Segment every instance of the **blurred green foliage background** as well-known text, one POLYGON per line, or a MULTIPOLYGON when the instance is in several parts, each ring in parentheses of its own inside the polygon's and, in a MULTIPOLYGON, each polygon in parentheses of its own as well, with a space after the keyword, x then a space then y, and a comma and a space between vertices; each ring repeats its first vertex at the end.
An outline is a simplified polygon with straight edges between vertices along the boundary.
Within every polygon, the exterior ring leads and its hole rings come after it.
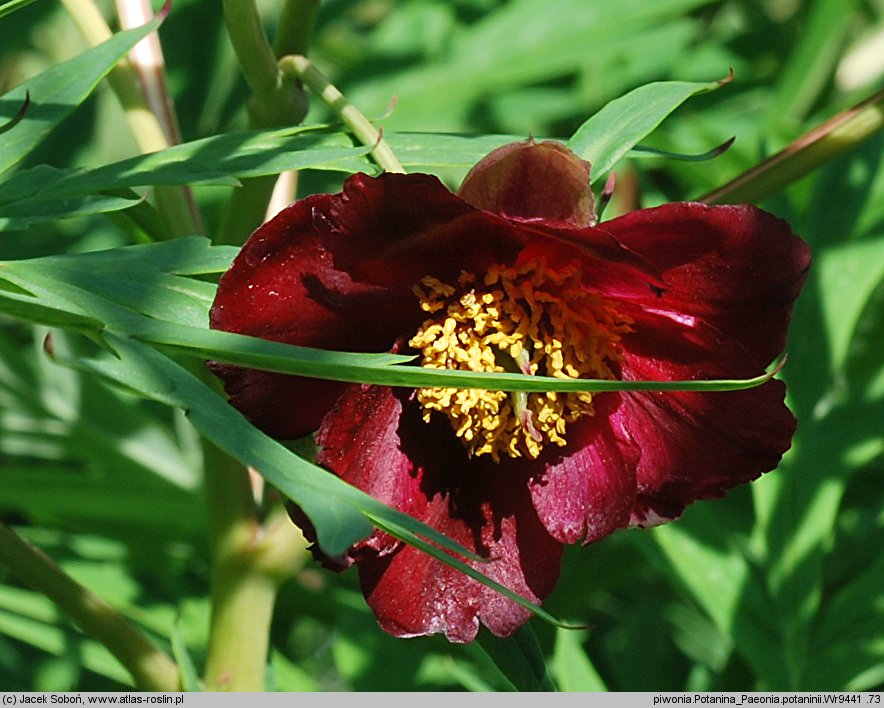
MULTIPOLYGON (((720 500, 698 503, 674 524, 648 531, 620 532, 597 545, 567 550, 559 587, 544 605, 553 615, 593 628, 569 633, 532 620, 560 690, 880 690, 884 684, 884 336, 884 134, 878 135, 764 203, 812 244, 814 266, 795 313, 784 373, 800 430, 780 469, 720 500)), ((380 118, 385 131, 429 131, 566 137, 606 102, 650 80, 716 80, 735 70, 732 84, 688 102, 648 139, 647 146, 680 153, 701 153, 735 136, 734 147, 712 161, 692 162, 636 157, 619 164, 616 210, 695 198, 730 180, 816 125, 884 87, 884 0, 323 0, 311 52, 313 60, 367 116, 380 118)), ((199 441, 182 416, 51 363, 41 352, 45 331, 0 318, 0 516, 162 643, 178 628, 198 665, 206 644, 208 561, 199 441)), ((283 587, 275 610, 270 685, 278 690, 499 690, 507 686, 479 646, 452 646, 440 638, 396 640, 379 631, 357 588, 355 573, 330 575, 306 559, 297 576, 283 587)), ((78 633, 46 599, 24 588, 0 567, 0 688, 7 690, 115 690, 127 684, 127 675, 102 648, 78 633)), ((160 33, 184 140, 245 127, 247 91, 228 42, 217 0, 176 0, 160 33)), ((0 93, 85 48, 60 4, 39 0, 0 20, 0 93)), ((114 96, 103 86, 29 157, 26 165, 97 166, 136 153, 114 96)), ((10 259, 123 245, 126 236, 98 215, 0 235, 0 258, 10 259)), ((211 234, 231 188, 199 186, 195 193, 211 234)), ((306 170, 299 182, 300 194, 338 189, 341 173, 306 170)), ((272 36, 278 3, 264 0, 259 5, 272 36)), ((307 123, 330 120, 322 105, 314 101, 307 123)), ((447 169, 441 175, 455 186, 461 174, 447 169)))

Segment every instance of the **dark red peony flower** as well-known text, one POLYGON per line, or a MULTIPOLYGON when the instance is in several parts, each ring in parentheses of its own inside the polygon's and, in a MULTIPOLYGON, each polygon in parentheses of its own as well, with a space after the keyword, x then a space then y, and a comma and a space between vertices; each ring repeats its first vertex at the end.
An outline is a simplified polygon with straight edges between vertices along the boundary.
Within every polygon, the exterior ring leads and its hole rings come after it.
MULTIPOLYGON (((221 281, 211 317, 212 327, 299 345, 341 350, 417 352, 423 366, 640 381, 756 377, 783 350, 791 310, 809 265, 809 250, 784 222, 754 207, 674 203, 597 223, 586 164, 559 143, 530 141, 502 147, 475 166, 456 195, 425 174, 349 177, 340 195, 315 195, 297 202, 255 232, 221 281)), ((775 467, 790 443, 796 422, 784 404, 785 386, 775 379, 745 392, 526 393, 428 388, 416 390, 326 382, 216 365, 232 403, 268 434, 291 439, 317 430, 318 462, 365 492, 441 531, 488 560, 474 567, 533 602, 541 602, 556 584, 563 544, 595 542, 622 527, 651 525, 674 519, 694 500, 716 496, 775 467)), ((357 564, 364 594, 384 630, 402 637, 444 632, 450 641, 471 642, 481 622, 499 637, 508 635, 529 618, 528 611, 489 588, 379 531, 350 551, 340 565, 357 564)), ((293 515, 310 535, 310 521, 295 509, 293 515)))

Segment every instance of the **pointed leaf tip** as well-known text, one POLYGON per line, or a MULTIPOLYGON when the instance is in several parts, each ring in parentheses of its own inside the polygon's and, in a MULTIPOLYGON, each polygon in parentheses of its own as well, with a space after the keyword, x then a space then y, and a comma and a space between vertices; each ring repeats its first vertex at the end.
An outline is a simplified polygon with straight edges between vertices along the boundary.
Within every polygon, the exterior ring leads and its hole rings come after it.
POLYGON ((735 71, 733 67, 729 67, 729 71, 728 75, 721 79, 716 82, 719 87, 726 85, 730 83, 734 80, 735 75, 735 71))

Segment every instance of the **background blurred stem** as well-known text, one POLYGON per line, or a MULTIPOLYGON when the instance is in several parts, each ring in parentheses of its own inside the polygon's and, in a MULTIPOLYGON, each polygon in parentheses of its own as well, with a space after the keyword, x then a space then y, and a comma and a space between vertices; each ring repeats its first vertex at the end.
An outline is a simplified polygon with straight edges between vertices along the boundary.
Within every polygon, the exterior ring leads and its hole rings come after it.
MULTIPOLYGON (((129 61, 135 70, 143 94, 150 111, 158 120, 169 145, 182 142, 176 114, 168 89, 165 74, 165 63, 158 34, 151 33, 135 46, 129 54, 129 61)), ((149 21, 153 14, 149 0, 116 0, 117 13, 122 27, 126 29, 137 27, 149 21)))
POLYGON ((175 663, 163 652, 157 648, 138 630, 115 611, 99 597, 77 583, 40 550, 21 538, 5 525, 0 524, 0 562, 25 584, 49 598, 87 634, 103 644, 131 674, 137 688, 149 691, 180 691, 178 668, 175 663))
POLYGON ((285 0, 281 11, 279 24, 273 47, 275 56, 279 58, 287 54, 297 54, 306 55, 314 30, 320 2, 316 0, 285 0))
MULTIPOLYGON (((302 87, 294 81, 287 81, 277 64, 276 56, 263 30, 257 10, 252 0, 224 0, 223 6, 227 31, 246 81, 253 93, 249 106, 250 125, 257 128, 271 128, 299 125, 308 111, 307 99, 302 87)), ((219 244, 242 244, 251 232, 263 223, 267 215, 267 207, 276 182, 276 177, 259 177, 242 181, 242 186, 233 190, 214 239, 219 244)), ((293 41, 306 50, 314 24, 319 2, 286 2, 282 12, 278 45, 285 46, 293 41)))
POLYGON ((206 469, 212 471, 206 485, 209 517, 209 530, 212 541, 212 624, 204 679, 207 690, 226 691, 264 691, 271 621, 278 586, 293 574, 305 557, 304 541, 281 507, 262 524, 248 477, 234 460, 216 449, 207 447, 206 469))
POLYGON ((699 198, 698 201, 709 203, 758 203, 773 195, 866 140, 884 127, 884 89, 855 106, 837 115, 793 142, 784 149, 725 185, 699 198))
MULTIPOLYGON (((160 120, 151 110, 142 92, 138 69, 129 59, 122 59, 108 75, 109 83, 121 103, 129 128, 141 152, 148 153, 163 149, 170 145, 160 120)), ((170 236, 191 235, 202 233, 202 227, 197 210, 188 191, 180 187, 156 186, 154 190, 159 212, 165 217, 170 236)), ((102 14, 92 0, 62 0, 63 4, 87 42, 93 47, 111 38, 112 33, 102 14)))

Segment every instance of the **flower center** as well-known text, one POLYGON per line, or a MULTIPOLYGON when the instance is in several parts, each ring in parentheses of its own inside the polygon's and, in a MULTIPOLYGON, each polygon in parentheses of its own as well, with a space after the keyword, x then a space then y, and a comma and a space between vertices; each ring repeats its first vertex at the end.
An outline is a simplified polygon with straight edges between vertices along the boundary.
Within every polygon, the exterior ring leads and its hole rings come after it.
MULTIPOLYGON (((428 275, 412 288, 425 312, 430 313, 409 344, 421 352, 423 367, 492 372, 506 371, 563 378, 615 379, 610 365, 620 359, 619 346, 621 335, 630 329, 631 320, 619 314, 612 303, 584 289, 578 262, 556 271, 540 260, 521 267, 492 266, 479 284, 476 275, 462 271, 456 287, 428 275)), ((537 458, 546 444, 565 445, 566 425, 593 411, 592 396, 589 392, 557 393, 509 392, 478 389, 420 388, 416 395, 424 410, 424 420, 429 422, 433 411, 445 412, 470 455, 490 454, 496 462, 501 456, 537 458)))

